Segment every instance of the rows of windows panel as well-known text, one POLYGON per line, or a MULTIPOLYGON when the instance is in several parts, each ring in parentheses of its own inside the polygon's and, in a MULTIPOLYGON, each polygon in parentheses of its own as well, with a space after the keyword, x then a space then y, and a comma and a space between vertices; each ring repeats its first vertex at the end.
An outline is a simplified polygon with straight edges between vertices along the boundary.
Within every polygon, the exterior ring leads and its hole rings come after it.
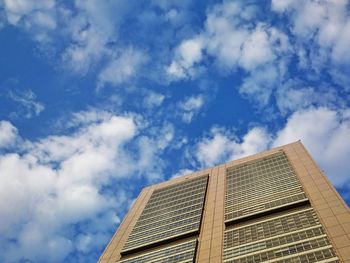
POLYGON ((225 197, 225 221, 230 221, 239 218, 259 213, 279 207, 308 200, 295 174, 293 169, 284 153, 278 153, 263 159, 246 164, 233 167, 227 169, 226 176, 227 181, 225 197))
POLYGON ((318 225, 320 225, 320 223, 315 212, 312 208, 308 208, 304 209, 301 209, 289 214, 281 216, 271 218, 265 221, 260 222, 260 221, 250 225, 238 228, 229 229, 225 230, 224 241, 225 248, 233 247, 252 242, 256 241, 260 239, 264 239, 302 229, 318 225))
POLYGON ((195 254, 197 240, 193 239, 193 240, 183 242, 179 244, 146 253, 133 257, 124 260, 118 261, 121 263, 140 263, 167 262, 171 263, 180 262, 193 262, 195 254))
POLYGON ((142 213, 123 248, 123 251, 126 251, 145 246, 168 239, 194 232, 198 232, 202 215, 208 176, 205 176, 193 179, 170 186, 165 189, 159 189, 154 192, 142 213), (163 202, 159 202, 162 200, 162 195, 166 196, 163 202), (152 197, 156 194, 156 198, 152 197), (171 194, 171 199, 168 195, 171 194))
POLYGON ((206 188, 206 184, 202 184, 198 185, 195 185, 191 187, 187 188, 188 187, 184 187, 165 196, 159 196, 159 197, 155 199, 153 198, 150 199, 148 204, 147 204, 146 208, 151 208, 152 206, 156 206, 164 202, 166 202, 174 200, 174 194, 179 197, 185 197, 191 195, 195 195, 202 192, 203 188, 206 188))
POLYGON ((189 179, 184 182, 161 188, 154 191, 151 198, 155 200, 159 198, 163 198, 170 195, 175 192, 181 192, 181 190, 194 188, 201 187, 205 185, 206 185, 207 179, 208 176, 203 176, 193 179, 189 179))
MULTIPOLYGON (((169 218, 170 218, 177 215, 181 215, 189 212, 199 210, 201 211, 203 206, 202 203, 198 203, 200 204, 197 204, 189 206, 179 206, 169 211, 163 211, 162 216, 169 218)), ((137 222, 137 226, 144 225, 142 224, 147 224, 152 221, 153 222, 159 218, 159 213, 156 212, 151 214, 139 218, 139 219, 137 222)))
MULTIPOLYGON (((310 263, 319 262, 336 263, 340 263, 339 259, 337 257, 333 248, 322 248, 320 249, 315 251, 311 251, 308 253, 303 253, 302 255, 298 255, 284 259, 283 258, 279 260, 275 257, 273 261, 275 263, 310 263)), ((270 260, 267 253, 261 253, 253 256, 237 259, 226 260, 223 262, 228 263, 247 263, 264 262, 270 260)))
POLYGON ((199 224, 200 223, 194 223, 192 224, 183 226, 163 232, 159 233, 156 233, 151 236, 145 236, 141 238, 134 240, 127 241, 124 246, 122 252, 127 251, 133 249, 147 246, 151 244, 169 239, 190 233, 194 233, 198 230, 199 224))
POLYGON ((142 229, 142 231, 138 231, 131 234, 129 238, 134 239, 142 238, 146 236, 150 236, 156 234, 161 234, 162 232, 169 231, 169 229, 174 229, 180 226, 182 226, 197 222, 199 222, 201 215, 196 215, 196 216, 188 218, 186 218, 180 221, 171 222, 171 223, 159 225, 151 225, 153 226, 146 229, 142 229))
POLYGON ((280 199, 274 200, 266 203, 260 204, 243 209, 237 211, 233 211, 228 214, 225 215, 225 220, 228 221, 234 219, 240 218, 245 216, 257 213, 262 211, 266 211, 279 207, 281 207, 294 203, 302 202, 308 200, 305 194, 301 193, 302 194, 294 195, 280 199))
MULTIPOLYGON (((224 261, 238 263, 257 262, 261 262, 269 260, 275 260, 286 257, 290 258, 295 254, 306 254, 312 251, 330 251, 330 253, 319 253, 326 255, 325 259, 331 259, 335 257, 335 253, 319 221, 314 209, 310 208, 299 208, 299 209, 284 215, 279 214, 271 218, 266 219, 262 218, 260 221, 244 226, 225 230, 224 237, 224 261)), ((307 262, 314 262, 312 261, 304 261, 307 262)), ((334 260, 338 260, 336 257, 334 260)))

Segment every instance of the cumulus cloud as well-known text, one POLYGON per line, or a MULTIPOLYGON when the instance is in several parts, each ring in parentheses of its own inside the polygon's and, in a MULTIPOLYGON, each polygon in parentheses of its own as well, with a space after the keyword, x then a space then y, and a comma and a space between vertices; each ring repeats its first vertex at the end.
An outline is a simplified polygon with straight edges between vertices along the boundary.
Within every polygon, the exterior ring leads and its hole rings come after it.
POLYGON ((242 67, 250 71, 254 69, 258 66, 262 64, 267 63, 271 61, 275 58, 269 38, 267 32, 260 27, 257 27, 249 36, 244 43, 242 47, 242 51, 240 59, 240 63, 242 67))
POLYGON ((303 82, 299 80, 295 79, 295 80, 292 79, 282 84, 276 92, 275 96, 276 98, 276 104, 282 115, 284 115, 300 110, 305 109, 313 105, 323 106, 332 108, 336 108, 338 104, 339 105, 344 106, 345 104, 344 100, 338 96, 336 91, 334 88, 320 84, 317 89, 313 87, 307 85, 303 82))
POLYGON ((201 167, 208 167, 272 148, 300 140, 306 147, 333 183, 337 186, 345 186, 350 187, 349 171, 350 141, 350 111, 348 107, 341 110, 335 110, 324 107, 308 108, 294 112, 287 120, 285 125, 279 130, 274 133, 270 133, 266 130, 258 126, 251 129, 240 140, 235 136, 233 131, 223 129, 213 128, 208 136, 202 138, 193 149, 193 154, 196 160, 200 163, 201 167))
POLYGON ((208 11, 206 20, 202 32, 190 39, 187 39, 180 43, 175 52, 174 58, 167 70, 168 75, 175 80, 191 78, 195 76, 194 72, 202 72, 203 68, 214 66, 221 72, 234 72, 238 69, 242 69, 247 73, 239 90, 241 94, 250 99, 258 102, 261 106, 266 106, 273 91, 284 77, 292 49, 287 35, 276 28, 263 22, 253 23, 253 18, 255 18, 257 11, 255 7, 251 5, 243 6, 237 2, 224 2, 226 3, 216 5, 208 11), (204 58, 208 57, 215 63, 207 65, 209 60, 204 58))
POLYGON ((337 111, 323 107, 319 108, 311 108, 296 112, 289 118, 284 128, 279 131, 274 141, 273 146, 281 145, 301 139, 312 155, 321 166, 334 184, 340 186, 345 183, 349 183, 349 162, 348 157, 350 153, 350 111, 347 109, 337 111))
POLYGON ((301 66, 308 69, 312 69, 320 75, 320 71, 325 70, 333 77, 333 81, 343 86, 347 91, 350 81, 348 77, 350 72, 346 69, 350 63, 350 58, 346 43, 349 43, 350 18, 348 10, 348 2, 344 0, 338 1, 288 1, 272 0, 272 10, 273 10, 285 17, 290 21, 292 33, 295 37, 297 53, 301 56, 300 60, 302 61, 301 66))
MULTIPOLYGON (((164 141, 162 149, 172 140, 171 129, 163 130, 165 139, 149 137, 142 133, 142 128, 133 116, 118 116, 105 112, 100 114, 92 112, 77 114, 73 123, 79 124, 74 133, 67 135, 52 135, 36 141, 23 140, 17 152, 8 151, 0 155, 0 240, 1 246, 0 260, 6 262, 17 262, 23 260, 49 262, 63 261, 68 256, 78 257, 83 253, 98 252, 110 237, 109 227, 120 222, 120 214, 125 212, 131 201, 132 195, 117 186, 123 184, 125 179, 139 178, 146 175, 149 180, 159 179, 162 164, 158 157, 158 144, 153 140, 164 141)), ((2 121, 0 124, 1 144, 5 146, 20 138, 15 127, 10 122, 2 121)))
MULTIPOLYGON (((290 78, 294 59, 298 58, 298 65, 304 79, 313 79, 331 75, 335 83, 347 91, 350 83, 348 66, 350 62, 348 49, 350 21, 349 14, 347 10, 347 1, 285 1, 273 0, 270 8, 289 22, 277 28, 263 17, 255 5, 243 5, 237 2, 225 2, 208 9, 205 22, 202 30, 191 38, 184 39, 175 49, 174 56, 167 69, 167 73, 171 80, 191 79, 200 73, 213 68, 222 73, 235 73, 242 69, 242 83, 237 87, 242 96, 262 107, 266 107, 274 98, 283 115, 287 111, 280 105, 286 105, 286 100, 280 94, 286 93, 286 89, 280 90, 290 78), (195 48, 189 49, 191 56, 182 49, 192 43, 195 48)), ((295 111, 314 103, 318 106, 325 106, 324 99, 319 95, 325 91, 317 86, 303 89, 293 89, 289 87, 288 91, 294 101, 303 94, 309 95, 312 91, 319 100, 313 99, 305 104, 297 103, 301 108, 294 107, 295 111)), ((330 98, 336 94, 332 88, 326 97, 330 98)))
POLYGON ((52 10, 55 5, 55 1, 53 0, 4 0, 4 6, 8 21, 12 24, 16 25, 22 19, 26 19, 31 20, 30 15, 33 14, 35 16, 33 20, 37 21, 39 25, 45 26, 46 23, 42 23, 45 22, 50 21, 49 25, 54 23, 52 17, 45 12, 52 10), (42 19, 38 19, 39 16, 42 19))
POLYGON ((162 94, 154 92, 149 92, 143 100, 143 105, 147 108, 152 108, 160 106, 163 102, 165 98, 166 97, 162 94))
POLYGON ((92 71, 102 71, 112 67, 111 63, 116 59, 119 50, 123 51, 124 47, 126 53, 130 52, 127 47, 119 43, 118 36, 122 18, 124 18, 128 9, 131 4, 120 1, 106 1, 102 2, 94 0, 87 1, 75 0, 74 5, 77 11, 73 12, 64 6, 59 7, 64 10, 63 29, 60 33, 69 40, 68 45, 65 45, 63 50, 60 54, 63 63, 62 68, 80 74, 84 75, 92 71))
POLYGON ((250 155, 267 149, 269 144, 271 141, 271 137, 264 128, 256 127, 251 129, 243 136, 242 140, 239 140, 232 131, 222 129, 214 128, 210 132, 209 136, 202 139, 195 148, 195 152, 196 158, 202 167, 208 167, 231 160, 250 155))
POLYGON ((63 63, 63 67, 72 71, 83 75, 87 73, 91 70, 96 68, 97 63, 110 51, 105 48, 106 37, 100 32, 95 28, 91 26, 87 26, 84 28, 85 24, 81 25, 80 19, 77 21, 73 20, 71 28, 71 39, 73 40, 72 44, 67 47, 66 48, 61 55, 61 59, 63 63))
POLYGON ((99 75, 98 80, 98 88, 100 88, 107 84, 117 85, 127 81, 131 78, 136 76, 140 67, 147 61, 147 56, 140 51, 132 48, 129 48, 122 51, 120 55, 110 61, 110 62, 102 71, 99 75))
POLYGON ((14 144, 17 138, 18 131, 16 127, 13 126, 10 122, 2 120, 1 122, 0 120, 0 149, 3 148, 11 146, 14 144))
MULTIPOLYGON (((175 65, 183 65, 178 72, 177 78, 185 78, 189 76, 185 70, 193 71, 196 63, 202 62, 204 52, 214 58, 221 71, 223 69, 230 71, 240 67, 250 72, 260 66, 272 61, 286 52, 290 51, 290 46, 288 38, 285 34, 274 27, 262 22, 258 23, 253 23, 253 19, 257 9, 250 5, 244 6, 236 2, 224 2, 226 3, 216 5, 208 11, 203 31, 199 34, 190 39, 183 40, 177 48, 175 56, 170 68, 175 65)), ((168 70, 168 74, 176 74, 168 70)))
POLYGON ((278 83, 278 69, 270 64, 266 66, 254 71, 244 79, 242 84, 239 88, 240 93, 247 98, 258 102, 260 106, 265 106, 269 103, 271 95, 272 94, 276 84, 278 83))
POLYGON ((203 45, 203 39, 197 36, 197 38, 185 40, 180 45, 177 49, 176 53, 177 59, 168 66, 166 70, 169 75, 176 79, 180 79, 195 76, 197 69, 195 68, 195 64, 201 61, 203 56, 203 51, 202 53, 203 45))
POLYGON ((8 23, 23 28, 28 32, 40 43, 42 48, 53 56, 60 58, 60 63, 57 67, 67 72, 84 75, 94 71, 98 77, 98 85, 102 86, 106 83, 113 85, 117 85, 125 81, 128 81, 130 77, 134 76, 138 68, 145 60, 145 54, 135 48, 130 47, 126 45, 118 38, 120 26, 129 9, 134 3, 126 3, 122 1, 106 1, 102 3, 96 0, 86 1, 75 0, 72 4, 73 9, 69 6, 63 3, 52 0, 41 0, 37 1, 31 0, 3 0, 4 11, 8 23), (57 46, 51 43, 57 43, 57 46))
POLYGON ((183 101, 179 103, 179 107, 181 111, 182 120, 186 123, 190 123, 195 115, 197 114, 204 105, 204 103, 205 101, 203 96, 199 95, 200 96, 192 96, 187 98, 183 101))

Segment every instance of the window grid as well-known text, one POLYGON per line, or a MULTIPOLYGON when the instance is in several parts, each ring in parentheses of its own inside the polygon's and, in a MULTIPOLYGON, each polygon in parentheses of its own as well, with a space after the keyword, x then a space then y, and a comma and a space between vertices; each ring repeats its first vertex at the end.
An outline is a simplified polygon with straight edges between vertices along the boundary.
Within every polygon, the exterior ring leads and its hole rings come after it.
POLYGON ((244 227, 238 229, 226 230, 225 233, 224 244, 225 248, 228 248, 256 241, 260 239, 265 239, 277 235, 283 234, 294 231, 299 230, 310 227, 320 224, 315 212, 313 209, 309 209, 305 210, 302 210, 299 212, 276 218, 273 218, 269 220, 244 227))
POLYGON ((196 240, 191 240, 186 242, 173 246, 150 252, 131 258, 119 261, 121 263, 141 263, 162 262, 180 262, 186 261, 193 262, 196 246, 196 240))
POLYGON ((240 257, 232 260, 229 262, 240 263, 252 262, 256 263, 285 257, 290 256, 294 254, 298 254, 306 251, 320 248, 329 246, 329 242, 326 237, 321 237, 321 238, 310 240, 287 246, 280 248, 272 249, 268 251, 264 251, 251 255, 240 257))
POLYGON ((161 222, 155 222, 155 224, 153 220, 143 221, 146 222, 138 227, 137 226, 134 228, 138 230, 136 231, 142 231, 146 229, 158 226, 160 226, 160 224, 167 224, 169 223, 181 221, 183 219, 192 217, 201 214, 201 210, 199 210, 197 209, 183 214, 175 215, 161 222))
POLYGON ((197 228, 198 230, 198 223, 188 225, 160 233, 157 233, 151 236, 146 236, 143 238, 131 241, 126 243, 124 247, 124 251, 126 251, 125 247, 126 248, 134 248, 143 247, 159 241, 162 241, 171 238, 189 233, 196 231, 197 228))
POLYGON ((275 238, 258 242, 253 243, 238 247, 234 247, 233 249, 227 250, 226 249, 225 258, 231 258, 255 252, 256 251, 273 248, 273 247, 280 246, 290 243, 304 240, 310 238, 319 236, 324 235, 324 231, 320 225, 319 227, 305 230, 303 230, 275 238))
MULTIPOLYGON (((165 217, 169 218, 177 215, 181 215, 189 212, 192 211, 198 210, 201 211, 203 206, 201 202, 197 204, 185 207, 181 206, 180 205, 176 207, 172 207, 171 211, 163 211, 162 214, 165 217)), ((148 217, 144 216, 142 219, 141 216, 137 222, 137 226, 139 226, 150 223, 151 222, 155 222, 155 218, 156 220, 159 216, 159 212, 155 212, 153 213, 146 216, 148 217)))
MULTIPOLYGON (((331 248, 324 248, 319 250, 310 252, 311 253, 303 253, 302 255, 298 255, 294 257, 290 257, 286 259, 277 260, 272 262, 276 263, 309 263, 318 262, 329 259, 333 259, 328 263, 340 263, 333 249, 331 248)), ((228 260, 223 261, 226 263, 249 263, 262 262, 267 261, 273 259, 277 259, 272 257, 270 259, 268 253, 260 253, 255 255, 248 257, 238 259, 228 260)))
POLYGON ((310 263, 317 262, 333 258, 335 259, 333 261, 329 261, 329 263, 340 263, 333 249, 332 248, 328 248, 326 249, 320 250, 290 258, 277 261, 275 262, 278 263, 296 263, 294 262, 310 263))
POLYGON ((226 215, 225 216, 225 220, 227 221, 231 219, 234 219, 242 217, 247 215, 248 214, 253 214, 256 212, 269 210, 275 208, 280 207, 294 203, 300 202, 308 200, 305 194, 301 193, 302 194, 295 195, 280 199, 271 201, 271 202, 253 206, 243 209, 237 211, 233 211, 226 215))
POLYGON ((307 198, 295 174, 293 169, 284 153, 277 153, 260 160, 232 167, 226 170, 226 177, 227 181, 225 199, 225 221, 229 221, 255 214, 290 204, 305 201, 307 198))
POLYGON ((273 192, 272 192, 265 196, 259 196, 257 195, 248 200, 247 199, 243 199, 241 200, 237 198, 231 200, 227 200, 225 203, 225 204, 228 209, 232 207, 236 207, 238 208, 243 207, 250 204, 250 202, 255 201, 255 199, 259 199, 262 201, 266 199, 269 199, 271 196, 272 195, 276 198, 287 196, 285 195, 289 193, 292 194, 299 194, 300 192, 300 188, 299 186, 295 187, 291 187, 289 185, 287 191, 286 188, 282 191, 277 193, 273 192), (235 203, 240 200, 239 204, 235 203))
POLYGON ((272 218, 262 220, 242 227, 225 230, 224 237, 224 261, 232 263, 242 263, 261 262, 271 260, 275 262, 316 262, 320 260, 330 259, 333 262, 338 262, 334 251, 319 221, 315 211, 311 208, 301 208, 289 214, 276 216, 272 218), (274 261, 280 259, 282 261, 274 261), (291 259, 295 261, 288 261, 291 259))
POLYGON ((135 225, 124 246, 122 251, 127 251, 142 247, 165 240, 190 233, 195 232, 199 230, 204 202, 208 176, 202 176, 159 189, 154 191, 146 206, 135 225))
POLYGON ((147 236, 153 235, 153 233, 161 234, 165 232, 169 231, 169 229, 174 229, 180 226, 188 225, 192 223, 198 222, 200 219, 201 215, 197 215, 194 217, 186 218, 186 219, 179 221, 172 222, 168 224, 162 224, 162 222, 158 223, 162 225, 159 226, 156 224, 146 229, 139 230, 135 232, 130 235, 130 238, 135 239, 144 238, 145 236, 149 237, 147 236))

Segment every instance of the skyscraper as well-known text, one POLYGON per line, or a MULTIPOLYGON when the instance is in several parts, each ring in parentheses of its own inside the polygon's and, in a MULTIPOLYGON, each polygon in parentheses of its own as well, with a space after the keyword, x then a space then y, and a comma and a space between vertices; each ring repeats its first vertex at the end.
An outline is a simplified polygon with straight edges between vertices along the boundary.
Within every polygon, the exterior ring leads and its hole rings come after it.
POLYGON ((100 258, 100 262, 235 262, 239 263, 254 262, 339 262, 350 263, 350 213, 348 207, 300 142, 296 142, 278 148, 217 166, 155 185, 144 188, 100 258))

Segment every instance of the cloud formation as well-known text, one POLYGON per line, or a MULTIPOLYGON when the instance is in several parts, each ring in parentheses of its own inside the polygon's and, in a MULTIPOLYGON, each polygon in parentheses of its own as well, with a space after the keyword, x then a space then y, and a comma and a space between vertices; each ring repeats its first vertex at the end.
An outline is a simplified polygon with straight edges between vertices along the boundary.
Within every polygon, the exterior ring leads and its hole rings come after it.
POLYGON ((17 138, 18 131, 16 127, 13 126, 10 122, 2 120, 1 122, 0 120, 0 151, 1 149, 1 148, 5 148, 13 146, 17 138))
POLYGON ((13 116, 18 117, 31 118, 39 115, 45 108, 44 104, 37 100, 37 97, 32 90, 28 89, 30 90, 18 91, 11 91, 8 93, 8 97, 16 103, 18 104, 17 111, 12 113, 13 116))
MULTIPOLYGON (((123 185, 123 179, 131 180, 140 179, 147 174, 147 180, 159 179, 161 163, 158 159, 159 150, 153 149, 159 145, 151 142, 153 138, 137 135, 143 130, 134 117, 128 116, 118 116, 107 113, 85 112, 75 116, 75 122, 80 124, 75 133, 68 135, 52 135, 37 141, 24 141, 16 151, 9 150, 0 155, 0 222, 1 262, 17 262, 21 260, 54 262, 61 261, 70 256, 74 256, 76 260, 85 253, 100 251, 110 236, 109 227, 119 223, 121 214, 127 209, 131 201, 131 196, 124 187, 116 191, 110 185, 123 185), (95 118, 100 115, 104 117, 95 118)), ((13 144, 18 137, 17 129, 10 122, 2 121, 0 126, 1 130, 1 146, 5 147, 13 144)), ((168 141, 172 139, 166 136, 168 141)))
POLYGON ((302 68, 314 70, 318 74, 324 71, 331 75, 334 81, 348 90, 349 82, 349 70, 344 70, 344 65, 348 66, 350 62, 350 58, 346 43, 350 42, 350 18, 348 10, 348 1, 343 0, 337 1, 289 1, 273 0, 271 5, 272 9, 288 20, 292 33, 295 38, 296 45, 296 49, 299 55, 300 65, 302 68))
POLYGON ((311 154, 325 171, 332 182, 337 186, 350 185, 348 174, 350 167, 348 160, 350 152, 350 143, 348 139, 350 136, 350 112, 349 108, 341 110, 334 110, 324 107, 316 108, 313 107, 294 112, 287 120, 284 126, 275 133, 271 134, 265 129, 258 126, 251 129, 243 135, 241 141, 236 137, 233 131, 223 129, 213 128, 208 136, 201 139, 193 149, 193 155, 201 167, 208 167, 263 151, 273 147, 281 146, 299 140, 304 144, 311 154))
MULTIPOLYGON (((299 82, 307 82, 311 79, 320 78, 319 83, 325 81, 324 85, 331 86, 320 74, 329 74, 333 77, 333 81, 347 90, 349 83, 348 73, 344 66, 349 64, 349 58, 345 43, 348 43, 347 32, 350 19, 346 1, 272 1, 271 8, 277 15, 276 19, 288 21, 280 26, 272 25, 270 19, 264 16, 258 6, 233 2, 225 2, 214 6, 208 10, 202 30, 191 38, 185 39, 176 47, 173 59, 166 71, 172 81, 191 79, 202 76, 204 72, 215 70, 223 74, 234 74, 241 70, 241 85, 237 87, 241 95, 245 98, 256 103, 260 107, 268 107, 274 99, 279 105, 283 105, 280 89, 289 82, 292 74, 288 71, 294 68, 294 61, 298 61, 299 82)), ((289 91, 294 97, 301 93, 309 93, 309 91, 289 86, 289 91)), ((318 100, 308 101, 307 107, 319 102, 318 100)), ((311 87, 314 93, 319 93, 319 87, 311 87)), ((286 109, 277 107, 284 114, 286 109)), ((331 93, 335 94, 335 89, 331 87, 331 93)))
POLYGON ((232 131, 218 128, 213 128, 208 136, 199 141, 194 149, 196 158, 202 167, 208 167, 216 165, 220 163, 250 155, 262 151, 266 150, 271 140, 270 136, 264 128, 256 127, 251 129, 243 136, 242 140, 239 140, 232 131))
POLYGON ((186 123, 190 123, 195 115, 197 114, 204 105, 205 100, 203 96, 199 95, 197 96, 192 96, 187 98, 179 103, 179 107, 182 112, 181 113, 182 117, 182 121, 186 123))

